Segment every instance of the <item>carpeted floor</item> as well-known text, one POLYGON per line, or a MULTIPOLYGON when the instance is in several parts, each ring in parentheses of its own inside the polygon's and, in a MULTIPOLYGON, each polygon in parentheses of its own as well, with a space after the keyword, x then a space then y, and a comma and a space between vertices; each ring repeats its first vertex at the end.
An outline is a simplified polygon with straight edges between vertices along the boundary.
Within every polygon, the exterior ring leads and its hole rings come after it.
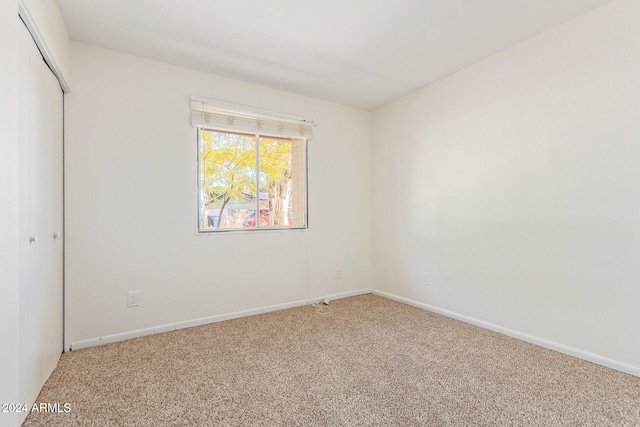
POLYGON ((63 354, 59 364, 39 395, 38 402, 70 404, 70 413, 31 412, 24 426, 472 426, 640 426, 640 378, 631 376, 372 294, 332 301, 328 307, 302 307, 141 338, 63 354))

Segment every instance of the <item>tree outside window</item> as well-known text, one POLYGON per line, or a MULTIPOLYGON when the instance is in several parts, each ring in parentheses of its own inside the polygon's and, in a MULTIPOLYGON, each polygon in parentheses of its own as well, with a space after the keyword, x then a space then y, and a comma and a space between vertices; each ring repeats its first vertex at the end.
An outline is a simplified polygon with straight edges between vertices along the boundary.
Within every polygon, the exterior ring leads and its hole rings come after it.
POLYGON ((241 229, 305 228, 305 149, 306 143, 305 139, 266 136, 258 134, 238 133, 198 128, 200 211, 199 231, 213 231, 241 229))

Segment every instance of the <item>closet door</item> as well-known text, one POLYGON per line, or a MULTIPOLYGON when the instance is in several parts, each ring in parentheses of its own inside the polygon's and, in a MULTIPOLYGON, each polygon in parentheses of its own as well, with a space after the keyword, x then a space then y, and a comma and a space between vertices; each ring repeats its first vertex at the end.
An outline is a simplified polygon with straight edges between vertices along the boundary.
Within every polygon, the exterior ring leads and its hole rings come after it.
POLYGON ((35 400, 41 388, 55 367, 63 349, 63 136, 63 96, 58 81, 46 64, 27 29, 21 24, 19 81, 20 87, 20 132, 20 249, 20 396, 22 402, 29 403, 35 400))

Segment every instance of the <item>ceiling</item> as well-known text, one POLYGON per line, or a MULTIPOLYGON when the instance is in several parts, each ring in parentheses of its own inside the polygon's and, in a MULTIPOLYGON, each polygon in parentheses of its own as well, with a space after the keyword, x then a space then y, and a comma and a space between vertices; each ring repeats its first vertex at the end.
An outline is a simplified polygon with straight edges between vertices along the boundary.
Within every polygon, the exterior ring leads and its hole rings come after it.
POLYGON ((71 39, 172 64, 299 94, 370 110, 448 75, 610 1, 606 0, 326 0, 320 1, 288 0, 58 0, 71 39))

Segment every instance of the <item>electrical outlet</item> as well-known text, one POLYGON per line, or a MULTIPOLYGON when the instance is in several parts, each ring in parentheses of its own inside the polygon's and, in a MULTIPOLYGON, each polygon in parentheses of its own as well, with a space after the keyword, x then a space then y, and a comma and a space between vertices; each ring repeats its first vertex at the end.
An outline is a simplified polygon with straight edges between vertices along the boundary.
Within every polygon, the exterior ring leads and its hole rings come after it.
POLYGON ((128 307, 132 307, 139 306, 140 302, 140 298, 139 291, 129 291, 127 295, 127 305, 128 307))
POLYGON ((430 284, 429 280, 429 276, 428 272, 422 272, 421 275, 421 284, 426 286, 430 284))
POLYGON ((337 267, 336 270, 336 279, 341 279, 341 267, 337 267))

